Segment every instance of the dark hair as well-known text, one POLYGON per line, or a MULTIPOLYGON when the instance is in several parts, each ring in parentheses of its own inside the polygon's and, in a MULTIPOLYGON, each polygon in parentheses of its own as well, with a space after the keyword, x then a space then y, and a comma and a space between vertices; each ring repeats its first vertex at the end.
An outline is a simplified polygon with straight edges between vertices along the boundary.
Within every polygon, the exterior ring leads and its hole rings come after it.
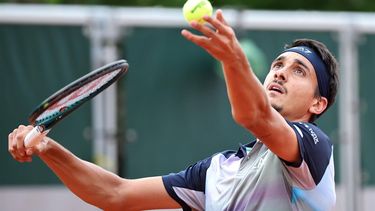
MULTIPOLYGON (((338 64, 336 59, 324 44, 318 41, 310 39, 296 39, 292 44, 288 45, 285 46, 286 49, 298 46, 305 46, 310 48, 315 51, 322 60, 326 66, 329 76, 330 76, 329 81, 329 93, 327 99, 328 102, 327 107, 321 114, 317 115, 312 115, 309 121, 313 122, 318 118, 335 102, 335 98, 338 90, 339 81, 338 70, 338 64)), ((317 85, 315 92, 315 96, 317 97, 321 97, 319 90, 319 88, 317 85)))

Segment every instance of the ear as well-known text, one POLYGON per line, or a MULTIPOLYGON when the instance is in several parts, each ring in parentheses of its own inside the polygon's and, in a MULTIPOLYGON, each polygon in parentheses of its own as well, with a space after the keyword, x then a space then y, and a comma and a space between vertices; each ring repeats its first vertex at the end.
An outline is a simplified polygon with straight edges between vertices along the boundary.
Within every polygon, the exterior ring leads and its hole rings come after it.
POLYGON ((314 98, 312 106, 309 109, 309 110, 312 114, 316 114, 318 115, 322 113, 327 107, 328 103, 328 100, 324 97, 317 97, 315 98, 314 98))

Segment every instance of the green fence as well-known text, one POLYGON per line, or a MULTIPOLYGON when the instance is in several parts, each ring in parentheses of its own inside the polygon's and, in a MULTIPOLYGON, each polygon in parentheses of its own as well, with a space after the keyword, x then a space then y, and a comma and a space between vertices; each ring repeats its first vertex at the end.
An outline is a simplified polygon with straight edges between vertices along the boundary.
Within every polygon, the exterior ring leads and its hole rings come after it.
MULTIPOLYGON (((1 91, 0 150, 1 148, 0 159, 3 169, 0 175, 0 185, 23 184, 40 184, 57 183, 58 179, 52 173, 37 157, 32 164, 18 163, 13 160, 8 152, 7 139, 9 132, 19 124, 27 124, 27 117, 40 102, 66 84, 89 71, 90 64, 89 59, 89 41, 83 36, 81 27, 24 26, 20 25, 0 25, 0 81, 1 91)), ((80 111, 66 119, 51 132, 51 136, 57 139, 71 150, 83 158, 90 159, 91 155, 91 144, 83 138, 84 128, 90 126, 90 106, 85 104, 80 111)))
MULTIPOLYGON (((361 123, 360 137, 361 135, 361 153, 362 175, 362 180, 364 185, 375 185, 375 166, 373 162, 375 158, 375 154, 372 152, 375 147, 375 143, 373 137, 375 137, 375 133, 374 126, 372 121, 375 117, 375 112, 372 108, 372 106, 375 106, 375 96, 373 93, 373 75, 375 78, 375 71, 374 67, 375 63, 374 57, 375 53, 374 45, 375 47, 375 36, 373 35, 362 36, 362 38, 359 47, 360 51, 359 60, 360 71, 359 78, 360 100, 361 120, 360 125, 361 123)), ((343 83, 342 86, 346 86, 343 83)))

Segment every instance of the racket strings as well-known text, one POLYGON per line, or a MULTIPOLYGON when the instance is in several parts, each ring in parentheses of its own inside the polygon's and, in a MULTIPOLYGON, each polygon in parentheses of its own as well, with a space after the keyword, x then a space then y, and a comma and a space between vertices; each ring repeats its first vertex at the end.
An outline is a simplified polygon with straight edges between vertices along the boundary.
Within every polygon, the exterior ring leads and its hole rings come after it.
POLYGON ((99 90, 120 73, 121 69, 105 74, 98 78, 82 86, 76 90, 71 92, 70 94, 52 104, 50 104, 48 109, 43 112, 35 121, 36 125, 53 120, 57 118, 62 118, 63 114, 70 111, 84 103, 86 99, 88 99, 91 95, 96 94, 98 90, 99 90))

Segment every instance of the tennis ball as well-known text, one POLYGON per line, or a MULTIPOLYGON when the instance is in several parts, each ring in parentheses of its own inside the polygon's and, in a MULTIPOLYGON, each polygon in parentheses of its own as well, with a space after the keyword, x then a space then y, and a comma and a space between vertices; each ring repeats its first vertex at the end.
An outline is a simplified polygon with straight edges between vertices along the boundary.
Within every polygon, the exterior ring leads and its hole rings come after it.
POLYGON ((200 24, 202 24, 205 22, 202 18, 206 15, 211 16, 213 11, 213 9, 211 3, 207 0, 189 0, 184 4, 183 9, 183 15, 187 22, 196 21, 200 24))

